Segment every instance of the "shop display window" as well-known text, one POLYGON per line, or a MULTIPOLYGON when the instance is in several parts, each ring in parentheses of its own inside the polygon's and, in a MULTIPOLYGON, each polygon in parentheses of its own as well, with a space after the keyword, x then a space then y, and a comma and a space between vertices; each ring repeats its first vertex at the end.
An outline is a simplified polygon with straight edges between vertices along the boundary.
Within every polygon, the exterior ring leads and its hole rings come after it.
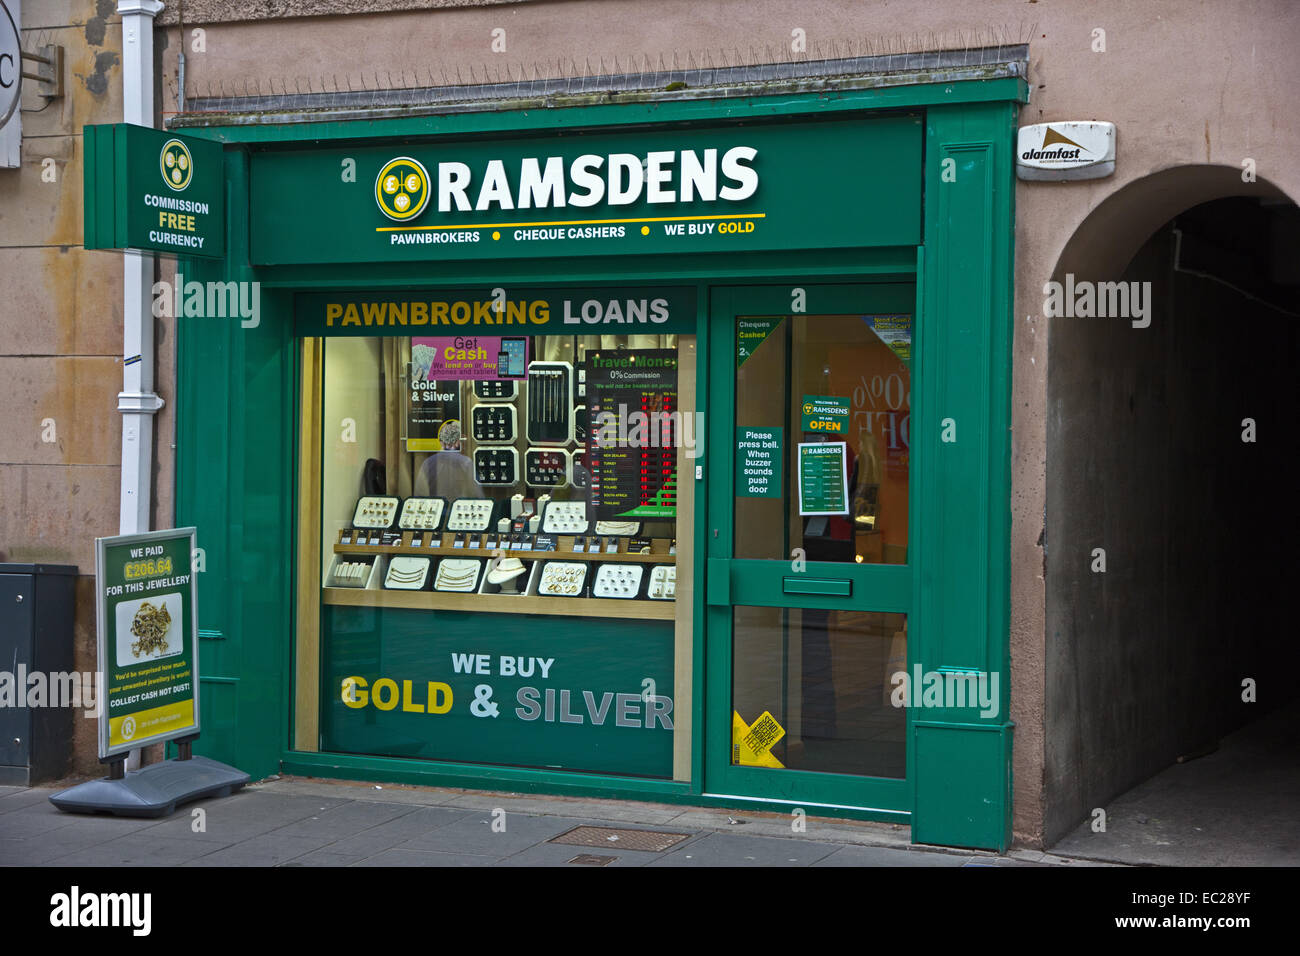
POLYGON ((679 556, 685 545, 677 482, 694 457, 695 421, 681 406, 682 365, 694 377, 694 336, 658 335, 397 337, 338 336, 319 340, 319 742, 321 750, 671 777, 674 764, 673 660, 682 634, 689 643, 689 605, 678 615, 679 556))

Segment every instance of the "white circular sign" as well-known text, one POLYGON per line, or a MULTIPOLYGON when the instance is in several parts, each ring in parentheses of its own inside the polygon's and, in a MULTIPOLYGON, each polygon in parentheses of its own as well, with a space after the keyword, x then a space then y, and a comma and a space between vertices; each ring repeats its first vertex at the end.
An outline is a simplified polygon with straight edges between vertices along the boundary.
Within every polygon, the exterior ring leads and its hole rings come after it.
POLYGON ((0 0, 0 126, 5 125, 19 106, 21 94, 21 39, 17 27, 4 0, 0 0))

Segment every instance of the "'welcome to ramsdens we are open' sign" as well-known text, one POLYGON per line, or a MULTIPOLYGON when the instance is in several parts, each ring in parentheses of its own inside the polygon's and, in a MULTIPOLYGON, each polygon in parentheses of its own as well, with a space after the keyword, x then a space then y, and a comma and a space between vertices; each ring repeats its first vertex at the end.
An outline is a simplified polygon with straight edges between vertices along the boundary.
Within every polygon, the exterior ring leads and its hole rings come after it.
POLYGON ((85 247, 89 249, 131 249, 178 255, 218 258, 224 256, 225 221, 222 148, 219 143, 129 124, 85 126, 85 247))

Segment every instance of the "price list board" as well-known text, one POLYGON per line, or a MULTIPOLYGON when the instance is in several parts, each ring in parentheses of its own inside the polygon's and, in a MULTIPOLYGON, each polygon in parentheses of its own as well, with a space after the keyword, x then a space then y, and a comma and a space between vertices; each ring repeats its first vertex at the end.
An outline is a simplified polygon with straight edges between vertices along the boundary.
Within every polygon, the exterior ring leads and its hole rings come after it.
POLYGON ((676 518, 677 446, 680 434, 680 415, 677 404, 677 353, 671 349, 588 351, 586 375, 589 427, 587 463, 590 473, 590 499, 597 521, 621 518, 676 518))

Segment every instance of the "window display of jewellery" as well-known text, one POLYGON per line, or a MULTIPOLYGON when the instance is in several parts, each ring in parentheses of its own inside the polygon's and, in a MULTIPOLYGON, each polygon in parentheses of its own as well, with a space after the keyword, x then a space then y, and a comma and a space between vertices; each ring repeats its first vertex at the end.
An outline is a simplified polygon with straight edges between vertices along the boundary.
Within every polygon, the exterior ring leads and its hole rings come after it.
POLYGON ((481 444, 512 443, 516 440, 517 427, 516 410, 512 404, 479 404, 472 410, 472 434, 475 441, 481 444))
POLYGON ((629 537, 639 534, 640 529, 640 523, 635 521, 596 521, 595 533, 599 535, 629 537))
POLYGON ((483 563, 481 559, 444 558, 439 564, 433 588, 438 591, 463 592, 474 592, 478 585, 480 571, 483 563))
POLYGON ((546 533, 567 534, 583 534, 587 532, 590 523, 586 513, 586 502, 580 501, 548 501, 542 520, 542 531, 546 533))
POLYGON ((354 540, 358 532, 342 528, 332 547, 333 563, 322 581, 321 600, 327 605, 389 607, 431 611, 501 612, 619 619, 674 620, 676 613, 672 590, 676 559, 670 538, 637 539, 650 547, 647 553, 628 553, 632 538, 600 538, 619 550, 574 551, 576 542, 596 540, 587 536, 540 532, 508 535, 520 547, 506 547, 495 532, 405 530, 385 532, 360 532, 364 540, 354 540), (598 576, 601 583, 600 593, 593 593, 598 576))
POLYGON ((481 532, 489 529, 496 503, 489 499, 478 499, 460 498, 452 503, 446 522, 446 530, 454 532, 481 532))
POLYGON ((530 448, 525 451, 525 481, 527 485, 550 487, 562 486, 569 483, 570 469, 570 454, 564 449, 530 448))
POLYGON ((618 564, 606 563, 598 567, 592 591, 593 597, 602 598, 634 599, 639 597, 643 572, 643 566, 639 564, 618 564))
POLYGON ((335 564, 329 578, 329 586, 335 587, 358 588, 365 588, 370 578, 373 561, 347 561, 340 559, 335 564))
POLYGON ((483 399, 513 401, 517 395, 517 382, 512 380, 476 380, 473 387, 476 397, 483 399))
POLYGON ((660 600, 671 601, 675 599, 676 565, 657 565, 652 568, 646 596, 653 600, 660 600))
POLYGON ((576 597, 582 595, 587 573, 587 564, 582 562, 548 561, 543 566, 537 589, 537 594, 547 596, 576 597))
POLYGON ((362 496, 357 502, 352 523, 355 528, 378 529, 386 529, 391 527, 397 511, 400 498, 388 496, 362 496))
POLYGON ((390 559, 383 587, 391 590, 423 590, 427 587, 431 559, 426 557, 394 556, 390 559))
POLYGON ((397 527, 403 530, 436 530, 440 527, 446 504, 445 498, 435 497, 408 497, 403 503, 397 527))
POLYGON ((527 438, 530 444, 567 445, 573 438, 573 368, 568 362, 531 362, 528 369, 527 410, 527 438))
POLYGON ((475 476, 479 484, 487 486, 501 485, 506 486, 516 484, 519 478, 518 459, 518 450, 512 447, 493 447, 478 447, 474 453, 475 476))

